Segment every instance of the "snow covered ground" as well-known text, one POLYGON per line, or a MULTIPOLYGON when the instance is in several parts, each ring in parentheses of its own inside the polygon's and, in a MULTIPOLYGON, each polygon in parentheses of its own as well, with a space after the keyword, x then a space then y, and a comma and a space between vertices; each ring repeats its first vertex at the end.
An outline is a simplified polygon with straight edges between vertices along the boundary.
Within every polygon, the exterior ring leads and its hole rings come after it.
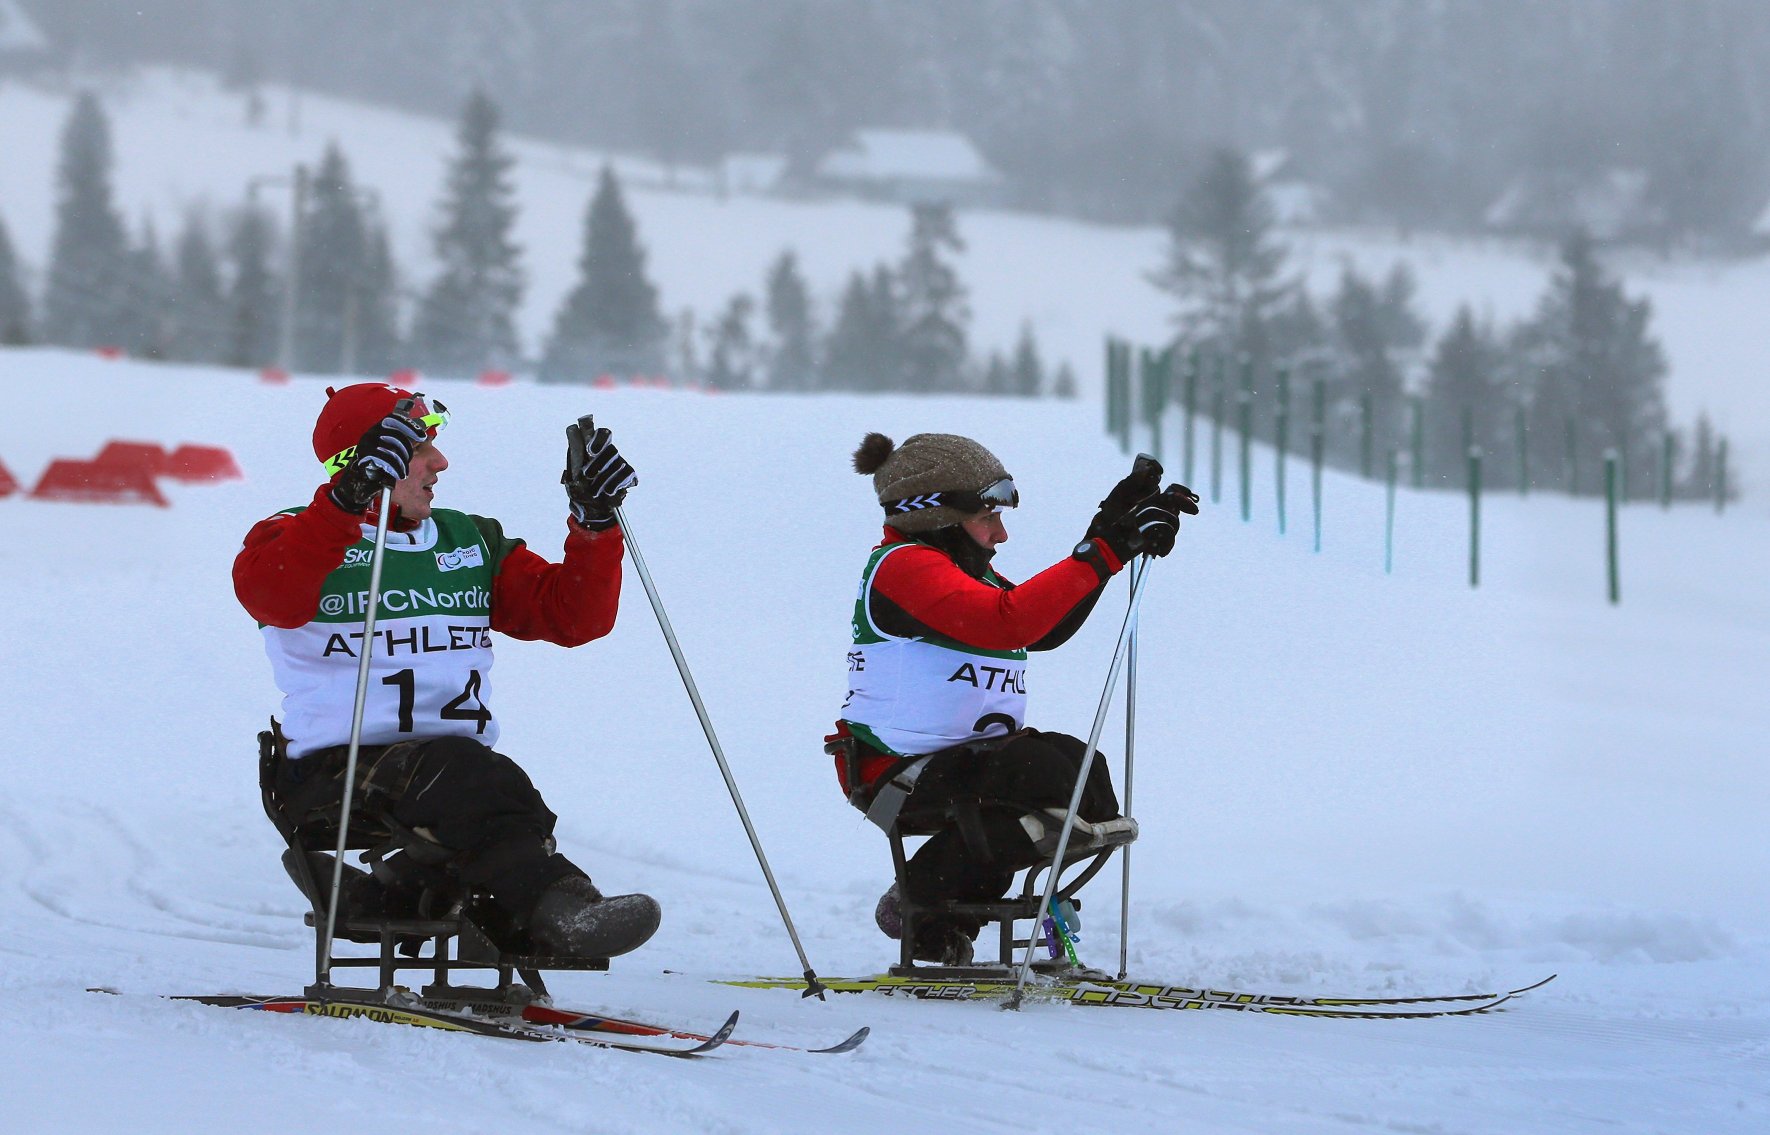
MULTIPOLYGON (((375 189, 409 287, 422 287, 435 271, 429 234, 452 141, 453 124, 359 103, 271 89, 262 126, 246 127, 244 95, 224 93, 212 76, 151 68, 131 77, 92 75, 83 82, 99 94, 113 123, 119 207, 132 226, 149 217, 168 241, 192 208, 215 212, 239 205, 252 178, 286 176, 296 161, 314 164, 330 139, 343 145, 358 183, 375 189)), ((966 211, 958 223, 968 246, 958 265, 972 296, 974 350, 1010 350, 1023 322, 1031 321, 1048 363, 1071 361, 1085 396, 1098 388, 1106 332, 1154 343, 1168 335, 1172 302, 1146 279, 1162 260, 1166 236, 1156 227, 1112 227, 1006 212, 966 211)), ((616 156, 667 313, 693 308, 703 324, 738 290, 759 294, 768 264, 785 248, 795 249, 826 322, 849 272, 900 257, 908 216, 900 207, 839 200, 808 202, 712 193, 706 175, 616 156)), ((1632 254, 1615 261, 1632 294, 1648 294, 1672 367, 1667 396, 1676 422, 1687 426, 1704 411, 1731 440, 1742 483, 1762 501, 1770 489, 1770 339, 1763 332, 1763 313, 1770 300, 1770 258, 1728 263, 1666 261, 1632 254)), ((1423 308, 1440 333, 1463 302, 1503 322, 1529 313, 1553 269, 1553 250, 1510 241, 1475 242, 1426 236, 1403 242, 1389 233, 1305 230, 1289 234, 1296 267, 1319 293, 1331 291, 1345 262, 1377 275, 1404 260, 1416 269, 1423 308)), ((530 283, 519 326, 531 350, 543 339, 575 278, 584 214, 604 154, 517 138, 518 240, 525 247, 530 283)), ((0 80, 0 210, 25 261, 40 271, 46 266, 53 227, 55 150, 73 95, 0 80)), ((266 188, 262 199, 272 209, 286 209, 286 190, 266 188)))
MULTIPOLYGON (((1466 587, 1463 503, 1450 495, 1401 493, 1394 575, 1383 574, 1381 490, 1329 475, 1322 554, 1309 551, 1304 470, 1291 466, 1291 533, 1276 534, 1267 454, 1257 462, 1255 522, 1242 525, 1229 498, 1191 523, 1152 579, 1143 617, 1129 968, 1140 977, 1297 993, 1448 992, 1561 978, 1504 1015, 1418 1022, 1312 1021, 1246 1015, 814 1000, 707 984, 718 976, 796 973, 795 959, 636 581, 612 636, 575 652, 501 641, 497 691, 505 741, 562 816, 561 842, 605 886, 654 893, 667 913, 655 942, 603 975, 561 975, 555 992, 574 1007, 711 1024, 735 1007, 752 1038, 825 1044, 866 1023, 873 1038, 846 1058, 732 1049, 699 1063, 174 1005, 150 993, 296 990, 311 976, 311 940, 255 793, 253 736, 277 704, 256 630, 232 598, 227 570, 244 530, 261 515, 308 498, 318 473, 307 443, 323 382, 266 387, 239 373, 121 363, 39 349, 0 351, 0 459, 28 485, 52 456, 90 456, 110 437, 228 445, 247 480, 219 486, 168 486, 170 509, 1 500, 0 590, 6 597, 0 863, 0 1106, 6 1131, 177 1131, 247 1122, 260 1131, 329 1132, 393 1120, 440 1132, 643 1132, 1016 1131, 1761 1132, 1770 1128, 1770 760, 1770 598, 1760 579, 1770 533, 1763 507, 1624 511, 1622 606, 1604 602, 1601 513, 1590 501, 1487 499, 1482 588, 1466 587)), ((643 479, 628 509, 813 962, 823 975, 876 972, 891 956, 869 915, 890 874, 883 840, 842 800, 818 741, 842 700, 848 605, 878 514, 847 456, 866 429, 964 431, 1001 454, 1025 494, 998 564, 1022 579, 1064 553, 1126 461, 1100 438, 1093 405, 462 386, 438 390, 453 409, 440 502, 494 514, 549 555, 564 535, 558 474, 562 426, 587 409, 612 428, 643 479)), ((1086 730, 1125 596, 1121 581, 1081 636, 1032 670, 1035 724, 1086 730)), ((1116 966, 1118 883, 1109 873, 1088 895, 1084 957, 1116 966)), ((1123 746, 1116 713, 1105 744, 1117 767, 1123 746)))

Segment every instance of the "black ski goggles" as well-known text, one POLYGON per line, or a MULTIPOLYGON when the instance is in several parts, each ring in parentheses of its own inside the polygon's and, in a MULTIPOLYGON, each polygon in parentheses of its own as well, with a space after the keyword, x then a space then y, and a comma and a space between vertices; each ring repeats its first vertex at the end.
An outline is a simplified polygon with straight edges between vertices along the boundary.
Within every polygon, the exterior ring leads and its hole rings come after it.
POLYGON ((1018 506, 1020 496, 1011 477, 1005 477, 977 491, 940 491, 886 502, 882 505, 888 517, 945 507, 965 515, 971 515, 986 511, 993 514, 1018 506))

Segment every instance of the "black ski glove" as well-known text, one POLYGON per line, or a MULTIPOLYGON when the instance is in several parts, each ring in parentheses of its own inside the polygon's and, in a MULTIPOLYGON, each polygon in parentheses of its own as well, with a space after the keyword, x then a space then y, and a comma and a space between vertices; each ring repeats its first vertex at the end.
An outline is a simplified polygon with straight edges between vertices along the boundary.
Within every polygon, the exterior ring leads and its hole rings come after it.
POLYGON ((1099 504, 1099 510, 1091 522, 1087 532, 1089 538, 1104 536, 1110 526, 1123 518, 1138 504, 1160 491, 1163 468, 1157 460, 1148 454, 1139 454, 1134 463, 1133 470, 1119 482, 1099 504))
POLYGON ((390 489, 407 475, 412 454, 427 438, 426 428, 409 415, 415 403, 410 399, 400 399, 389 414, 367 430, 358 441, 352 458, 330 489, 329 496, 342 511, 360 515, 366 513, 383 489, 390 489))
POLYGON ((566 466, 560 481, 567 489, 572 517, 580 526, 593 531, 601 531, 615 525, 614 509, 622 503, 628 490, 638 484, 634 468, 614 447, 609 429, 594 427, 593 416, 587 415, 567 427, 568 447, 566 466))
POLYGON ((1121 562, 1128 562, 1132 556, 1142 554, 1163 558, 1172 551, 1179 526, 1179 518, 1182 513, 1196 515, 1198 511, 1198 497, 1183 485, 1171 484, 1167 489, 1142 501, 1100 534, 1121 562))

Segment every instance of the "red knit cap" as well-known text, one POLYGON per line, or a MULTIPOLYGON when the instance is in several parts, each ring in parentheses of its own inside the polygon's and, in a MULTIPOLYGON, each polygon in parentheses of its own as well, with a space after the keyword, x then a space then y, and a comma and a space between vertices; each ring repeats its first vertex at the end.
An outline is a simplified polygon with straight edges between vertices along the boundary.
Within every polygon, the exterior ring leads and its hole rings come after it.
MULTIPOLYGON (((313 446, 316 457, 323 463, 357 444, 364 432, 392 411, 400 399, 418 400, 411 413, 415 419, 431 412, 423 400, 424 396, 386 383, 369 382, 351 385, 341 389, 327 388, 328 399, 319 416, 313 434, 313 446)), ((426 431, 429 437, 435 438, 437 430, 433 427, 426 431)))

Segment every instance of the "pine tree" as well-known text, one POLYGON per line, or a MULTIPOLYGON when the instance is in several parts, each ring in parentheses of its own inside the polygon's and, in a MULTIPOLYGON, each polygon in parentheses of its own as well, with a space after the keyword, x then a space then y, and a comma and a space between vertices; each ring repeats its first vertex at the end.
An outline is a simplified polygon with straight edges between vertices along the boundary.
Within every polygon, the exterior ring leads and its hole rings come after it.
POLYGON ((1168 222, 1170 241, 1167 266, 1152 276, 1152 283, 1174 295, 1181 305, 1176 320, 1186 338, 1231 354, 1247 354, 1262 368, 1270 359, 1267 322, 1292 285, 1281 277, 1288 250, 1274 238, 1275 215, 1244 154, 1226 147, 1214 153, 1205 170, 1173 210, 1168 222))
POLYGON ((32 342, 32 316, 29 296, 24 284, 22 266, 16 256, 3 219, 0 219, 0 346, 22 346, 32 342))
POLYGON ((659 312, 657 289, 645 276, 645 256, 612 168, 605 166, 586 216, 584 246, 579 262, 581 280, 559 310, 541 365, 539 377, 544 381, 588 381, 600 374, 655 374, 661 367, 667 327, 659 312))
POLYGON ((1685 476, 1680 485, 1679 496, 1690 499, 1706 499, 1713 496, 1718 460, 1715 432, 1707 413, 1699 414, 1694 431, 1694 442, 1690 447, 1691 458, 1685 476))
POLYGON ((1015 375, 1008 362, 999 351, 991 350, 985 365, 982 387, 985 394, 996 396, 1004 396, 1017 392, 1014 387, 1015 375))
POLYGON ((840 301, 835 323, 825 344, 824 378, 827 388, 846 391, 855 391, 874 388, 873 377, 879 361, 871 294, 865 275, 857 270, 851 274, 840 301))
MULTIPOLYGON (((1655 445, 1666 423, 1662 387, 1667 367, 1659 343, 1648 332, 1652 309, 1648 299, 1630 300, 1599 264, 1590 237, 1577 231, 1561 247, 1561 264, 1531 321, 1520 332, 1520 342, 1533 368, 1532 432, 1551 453, 1541 453, 1543 469, 1561 471, 1560 483, 1584 492, 1600 490, 1596 464, 1603 449, 1614 448, 1627 457, 1630 478, 1651 477, 1655 445), (1574 468, 1563 469, 1571 423, 1574 468)), ((1540 460, 1533 454, 1533 480, 1540 460)))
POLYGON ((178 360, 205 363, 222 363, 227 356, 229 324, 226 298, 214 251, 202 219, 194 213, 187 217, 175 251, 173 324, 169 351, 170 357, 178 360))
POLYGON ((1348 265, 1342 272, 1339 288, 1331 303, 1338 355, 1337 382, 1331 382, 1330 395, 1338 404, 1340 416, 1361 422, 1356 430, 1341 434, 1337 449, 1342 459, 1349 460, 1356 454, 1362 463, 1363 427, 1361 419, 1367 405, 1371 414, 1372 460, 1399 443, 1404 376, 1395 357, 1395 344, 1389 339, 1390 323, 1377 288, 1348 265))
POLYGON ((958 233, 950 204, 921 203, 912 206, 912 223, 907 252, 897 274, 901 290, 902 350, 908 389, 923 392, 961 389, 967 353, 967 325, 970 315, 965 288, 944 254, 961 252, 966 248, 958 233))
POLYGON ((301 223, 295 361, 296 369, 320 373, 339 373, 347 367, 355 370, 361 280, 368 252, 363 214, 345 156, 335 142, 327 145, 320 167, 312 179, 307 209, 301 223))
POLYGON ((176 305, 176 286, 162 255, 156 230, 151 220, 143 220, 139 238, 126 257, 120 291, 120 314, 114 325, 119 329, 116 344, 132 356, 156 360, 169 359, 173 340, 176 305))
POLYGON ((130 255, 124 225, 114 206, 111 182, 112 154, 108 121, 95 95, 82 91, 64 129, 57 175, 57 214, 43 310, 43 337, 46 342, 75 347, 91 347, 118 343, 127 300, 124 292, 130 270, 130 255))
POLYGON ((1072 400, 1078 397, 1078 390, 1075 375, 1069 363, 1065 361, 1059 365, 1056 375, 1053 381, 1053 396, 1059 399, 1072 400))
POLYGON ((768 273, 766 301, 767 317, 772 338, 768 369, 768 382, 772 389, 795 391, 810 390, 816 385, 814 346, 815 333, 811 315, 809 293, 793 252, 789 250, 782 252, 768 273))
POLYGON ((281 290, 270 269, 274 238, 274 224, 267 213, 249 206, 235 217, 228 236, 228 253, 232 266, 231 281, 227 296, 228 330, 226 361, 234 366, 260 368, 267 366, 276 358, 281 290))
POLYGON ((747 294, 740 293, 733 296, 709 333, 709 358, 705 385, 716 390, 729 391, 750 389, 754 385, 755 369, 755 344, 748 324, 755 307, 754 300, 747 294))
POLYGON ((356 283, 351 312, 355 372, 363 374, 386 374, 403 366, 405 347, 399 332, 398 315, 399 280, 385 226, 370 217, 365 219, 364 255, 356 283))
POLYGON ((470 374, 486 368, 509 369, 519 356, 514 317, 525 289, 519 249, 511 237, 517 210, 511 172, 515 161, 497 142, 498 110, 484 92, 476 89, 465 104, 457 131, 458 152, 449 169, 440 211, 443 218, 432 239, 442 268, 418 307, 412 334, 414 350, 422 367, 441 374, 470 374))
MULTIPOLYGON (((1425 463, 1431 483, 1462 487, 1467 485, 1468 447, 1477 445, 1490 459, 1503 454, 1515 456, 1516 438, 1515 409, 1518 404, 1502 346, 1489 324, 1478 323, 1466 303, 1458 311, 1451 327, 1438 342, 1428 370, 1424 401, 1427 429, 1425 463)), ((1515 481, 1516 462, 1490 461, 1483 479, 1496 487, 1515 481)))
POLYGON ((1024 323, 1015 351, 1012 367, 1012 392, 1023 397, 1036 397, 1042 392, 1045 380, 1044 369, 1030 323, 1024 323))

